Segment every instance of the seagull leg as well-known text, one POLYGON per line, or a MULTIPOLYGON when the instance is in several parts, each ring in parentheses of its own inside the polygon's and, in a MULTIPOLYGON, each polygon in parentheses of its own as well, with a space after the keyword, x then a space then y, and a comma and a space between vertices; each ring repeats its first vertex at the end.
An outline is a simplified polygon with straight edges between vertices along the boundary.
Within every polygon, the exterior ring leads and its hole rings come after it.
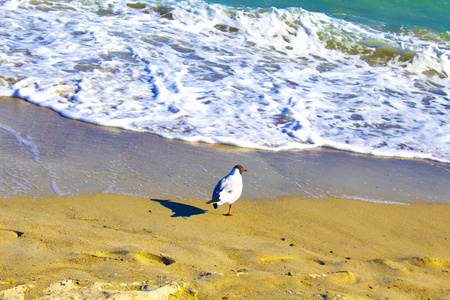
POLYGON ((229 210, 228 214, 225 214, 225 216, 233 216, 231 213, 230 215, 231 209, 232 204, 229 205, 229 210))

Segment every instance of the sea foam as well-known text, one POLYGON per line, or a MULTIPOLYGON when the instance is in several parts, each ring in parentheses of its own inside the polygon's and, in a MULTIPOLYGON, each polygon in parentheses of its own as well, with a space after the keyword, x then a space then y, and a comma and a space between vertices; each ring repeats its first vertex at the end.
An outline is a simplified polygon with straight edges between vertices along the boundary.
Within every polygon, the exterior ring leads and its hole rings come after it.
POLYGON ((0 15, 0 29, 3 40, 0 56, 0 94, 17 97, 54 110, 66 117, 90 123, 152 133, 168 138, 270 150, 299 149, 321 146, 374 155, 423 158, 450 163, 449 123, 450 63, 448 41, 430 32, 428 39, 410 32, 388 32, 297 8, 287 9, 234 8, 200 1, 145 1, 145 8, 135 8, 125 1, 27 2, 29 1, 4 1, 0 15))

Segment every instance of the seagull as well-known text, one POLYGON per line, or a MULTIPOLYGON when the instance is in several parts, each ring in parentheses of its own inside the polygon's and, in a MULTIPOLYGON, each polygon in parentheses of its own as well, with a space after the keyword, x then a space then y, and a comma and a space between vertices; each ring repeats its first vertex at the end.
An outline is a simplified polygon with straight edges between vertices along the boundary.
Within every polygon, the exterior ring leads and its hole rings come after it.
POLYGON ((240 165, 235 165, 229 174, 224 177, 218 182, 213 191, 212 200, 208 201, 207 204, 213 204, 214 208, 216 209, 218 205, 221 205, 225 203, 230 203, 229 208, 229 213, 224 215, 228 216, 232 216, 231 211, 232 202, 233 203, 240 198, 243 188, 242 173, 248 171, 240 165))

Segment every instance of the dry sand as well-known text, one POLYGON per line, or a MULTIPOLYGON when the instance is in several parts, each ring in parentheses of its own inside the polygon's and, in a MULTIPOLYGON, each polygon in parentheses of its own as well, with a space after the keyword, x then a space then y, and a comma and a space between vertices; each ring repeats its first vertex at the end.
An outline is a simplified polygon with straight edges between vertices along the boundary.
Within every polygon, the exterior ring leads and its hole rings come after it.
POLYGON ((203 200, 151 199, 143 197, 103 193, 94 193, 84 195, 41 198, 0 198, 0 299, 172 299, 358 299, 450 299, 450 205, 413 203, 409 205, 381 204, 338 198, 286 198, 275 200, 240 200, 233 205, 234 217, 223 217, 228 207, 220 206, 216 211, 203 200))

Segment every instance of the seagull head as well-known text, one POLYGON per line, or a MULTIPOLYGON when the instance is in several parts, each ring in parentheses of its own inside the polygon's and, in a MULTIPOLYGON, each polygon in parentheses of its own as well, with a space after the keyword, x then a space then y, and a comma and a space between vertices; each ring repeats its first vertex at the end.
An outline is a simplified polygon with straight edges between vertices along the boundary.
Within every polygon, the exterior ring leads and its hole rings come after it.
POLYGON ((245 170, 241 165, 237 165, 233 167, 237 169, 238 169, 241 175, 243 172, 247 172, 246 168, 245 170))

